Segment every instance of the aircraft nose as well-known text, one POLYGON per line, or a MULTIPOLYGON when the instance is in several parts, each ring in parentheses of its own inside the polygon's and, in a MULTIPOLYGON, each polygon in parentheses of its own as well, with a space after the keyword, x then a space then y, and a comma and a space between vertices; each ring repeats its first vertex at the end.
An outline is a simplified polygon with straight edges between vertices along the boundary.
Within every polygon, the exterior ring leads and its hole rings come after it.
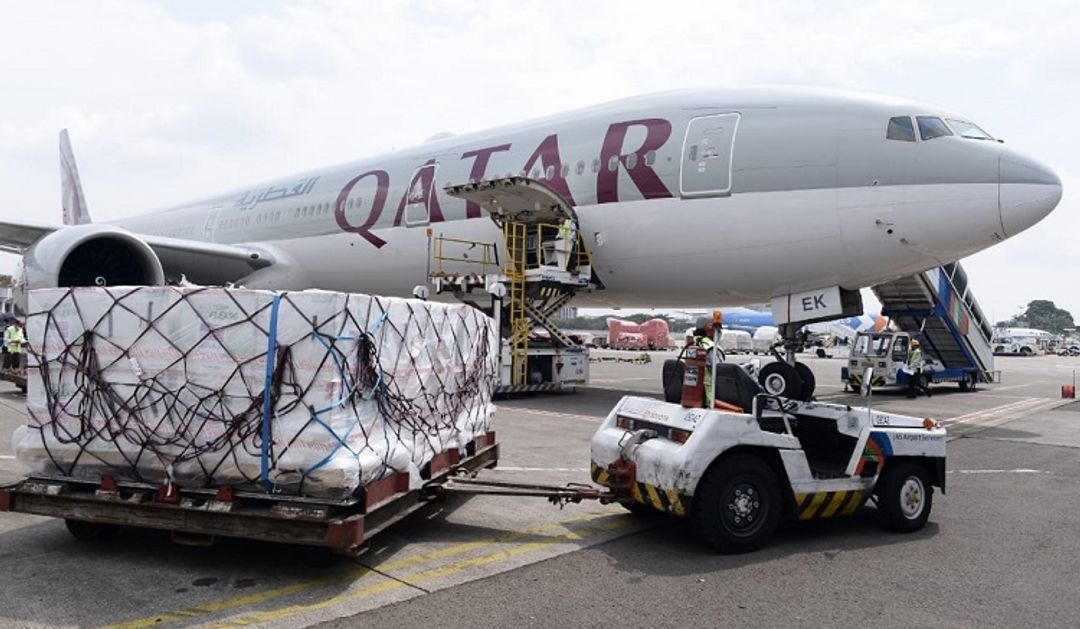
POLYGON ((1008 148, 999 157, 999 209, 1002 226, 1007 236, 1013 236, 1037 223, 1048 215, 1058 204, 1062 196, 1062 183, 1058 175, 1049 167, 1033 159, 1008 148))

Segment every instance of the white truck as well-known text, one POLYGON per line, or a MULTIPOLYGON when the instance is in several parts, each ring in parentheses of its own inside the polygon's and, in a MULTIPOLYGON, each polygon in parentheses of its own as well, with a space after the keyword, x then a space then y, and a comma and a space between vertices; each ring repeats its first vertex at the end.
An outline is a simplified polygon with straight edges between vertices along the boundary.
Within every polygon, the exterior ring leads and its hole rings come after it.
POLYGON ((872 499, 890 527, 906 533, 922 528, 930 515, 934 488, 945 489, 946 431, 931 420, 836 404, 794 401, 763 393, 755 379, 737 365, 722 363, 716 367, 716 400, 737 411, 692 408, 643 397, 625 396, 609 414, 591 441, 591 479, 623 497, 618 501, 633 512, 659 511, 690 519, 698 534, 715 549, 727 553, 751 551, 765 544, 781 519, 813 520, 852 514, 872 499))
MULTIPOLYGON (((841 379, 846 389, 859 390, 865 370, 871 367, 874 371, 874 387, 892 386, 907 387, 914 374, 909 367, 908 362, 911 350, 912 334, 900 331, 862 332, 857 334, 850 350, 847 364, 841 368, 841 379)), ((923 346, 924 366, 921 376, 927 385, 954 382, 964 391, 974 391, 979 382, 986 382, 984 375, 974 366, 947 368, 938 361, 929 347, 923 346)))
POLYGON ((1016 330, 1004 329, 996 329, 991 342, 994 355, 1009 355, 1034 356, 1043 353, 1043 345, 1040 341, 1040 337, 1035 335, 1016 330))

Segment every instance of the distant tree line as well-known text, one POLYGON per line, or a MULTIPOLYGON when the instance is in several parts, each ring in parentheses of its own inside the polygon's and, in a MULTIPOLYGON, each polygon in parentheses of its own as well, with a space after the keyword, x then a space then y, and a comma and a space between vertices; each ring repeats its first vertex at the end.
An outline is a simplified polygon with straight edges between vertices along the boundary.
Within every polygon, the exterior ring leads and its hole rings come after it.
POLYGON ((1052 300, 1032 300, 1027 306, 1023 312, 1007 320, 998 322, 997 327, 1018 327, 1040 329, 1056 334, 1064 334, 1068 330, 1076 329, 1072 314, 1065 310, 1057 307, 1052 300))

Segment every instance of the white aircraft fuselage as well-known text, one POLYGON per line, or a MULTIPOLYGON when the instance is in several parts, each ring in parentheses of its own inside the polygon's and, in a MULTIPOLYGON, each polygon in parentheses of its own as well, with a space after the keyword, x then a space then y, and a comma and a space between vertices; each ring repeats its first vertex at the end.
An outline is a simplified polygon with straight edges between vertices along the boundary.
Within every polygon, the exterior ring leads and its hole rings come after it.
MULTIPOLYGON (((294 289, 315 288, 405 296, 427 280, 430 233, 501 245, 501 232, 480 207, 445 194, 444 186, 514 174, 538 178, 573 204, 603 290, 578 295, 576 304, 640 306, 731 305, 767 301, 773 296, 830 286, 857 289, 954 261, 1016 235, 1048 214, 1061 199, 1061 180, 1048 168, 983 134, 964 118, 908 100, 826 90, 757 88, 683 91, 628 99, 498 129, 435 140, 412 148, 281 179, 112 224, 138 237, 176 239, 171 256, 162 259, 166 276, 222 280, 205 260, 185 269, 183 243, 203 241, 255 250, 273 262, 233 280, 251 288, 294 289)), ((38 264, 30 251, 26 266, 38 264)))

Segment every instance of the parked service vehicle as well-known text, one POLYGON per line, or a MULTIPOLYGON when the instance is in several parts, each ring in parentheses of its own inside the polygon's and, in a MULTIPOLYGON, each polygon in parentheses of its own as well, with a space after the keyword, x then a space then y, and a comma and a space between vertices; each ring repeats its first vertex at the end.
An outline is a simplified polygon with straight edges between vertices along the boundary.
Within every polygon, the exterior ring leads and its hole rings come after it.
MULTIPOLYGON (((908 366, 912 336, 905 332, 884 331, 871 333, 861 332, 857 334, 851 347, 847 365, 841 368, 841 377, 846 389, 859 390, 865 369, 872 367, 874 371, 873 387, 893 386, 908 387, 912 374, 908 366)), ((925 362, 922 375, 928 385, 955 381, 963 391, 973 390, 983 378, 978 370, 973 368, 945 368, 933 354, 925 342, 922 347, 925 362)))
POLYGON ((992 340, 993 352, 996 355, 1010 355, 1033 356, 1040 353, 1039 345, 1034 337, 995 336, 992 340))
POLYGON ((1005 327, 1000 327, 993 330, 992 345, 994 354, 1005 354, 1031 356, 1048 352, 1054 340, 1054 335, 1047 331, 1033 328, 1005 327))
MULTIPOLYGON (((900 532, 921 530, 931 513, 934 488, 945 489, 946 431, 931 420, 836 404, 794 401, 764 393, 754 377, 738 366, 724 362, 716 367, 716 404, 724 410, 701 408, 634 396, 624 397, 606 418, 591 442, 591 471, 593 480, 625 498, 619 501, 632 512, 658 511, 689 519, 697 533, 715 549, 727 553, 751 551, 765 545, 782 519, 805 521, 851 515, 873 497, 887 525, 900 532)), ((701 386, 687 366, 687 387, 701 386)))
POLYGON ((1057 354, 1065 356, 1080 356, 1080 342, 1075 339, 1066 339, 1057 347, 1057 354))
POLYGON ((18 367, 13 369, 7 370, 0 369, 0 380, 10 382, 16 386, 22 393, 26 393, 27 389, 27 375, 25 361, 23 357, 22 364, 18 367))

